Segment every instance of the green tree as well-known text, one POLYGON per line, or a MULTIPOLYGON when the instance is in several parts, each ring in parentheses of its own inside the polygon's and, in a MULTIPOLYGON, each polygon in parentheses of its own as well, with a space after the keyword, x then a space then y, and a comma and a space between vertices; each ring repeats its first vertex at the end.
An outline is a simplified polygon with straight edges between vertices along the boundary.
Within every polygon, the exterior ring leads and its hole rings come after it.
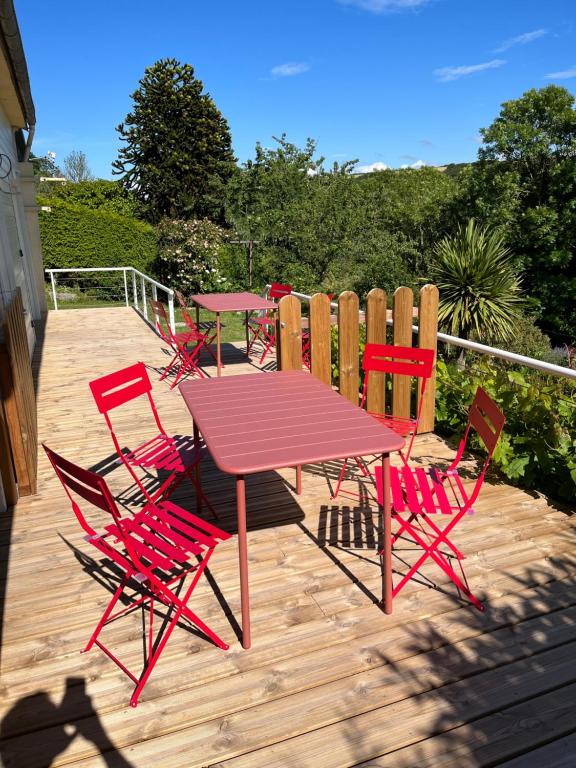
MULTIPOLYGON (((254 158, 247 161, 236 173, 228 187, 227 218, 242 240, 256 240, 255 252, 256 282, 285 281, 306 292, 317 290, 339 291, 347 288, 363 293, 376 285, 391 291, 400 284, 412 284, 433 242, 446 225, 442 212, 456 192, 455 183, 436 170, 385 172, 368 177, 354 174, 355 161, 325 167, 323 158, 318 156, 315 142, 309 138, 304 147, 298 147, 283 136, 275 138, 276 146, 265 148, 257 144, 254 158)), ((245 264, 245 254, 238 251, 238 264, 245 264)), ((243 269, 232 270, 237 278, 243 269)))
POLYGON ((488 339, 505 340, 511 338, 519 312, 521 300, 519 281, 512 266, 511 257, 500 231, 477 225, 471 218, 465 227, 461 226, 455 235, 444 237, 435 248, 435 260, 432 265, 431 276, 440 291, 439 322, 454 335, 467 339, 474 335, 478 340, 488 339))
POLYGON ((217 221, 222 220, 225 186, 235 167, 228 125, 208 93, 203 92, 203 83, 195 77, 193 67, 171 59, 163 59, 146 69, 139 88, 132 94, 133 108, 117 129, 126 145, 120 148, 117 159, 113 164, 113 173, 122 174, 122 185, 136 196, 147 219, 154 223, 165 217, 173 219, 202 218, 207 217, 217 221))
POLYGON ((574 96, 564 88, 551 85, 541 89, 531 89, 520 98, 503 103, 500 114, 488 129, 482 129, 483 145, 479 151, 479 162, 461 174, 463 198, 459 203, 480 220, 503 227, 506 234, 506 243, 514 253, 517 265, 522 268, 524 289, 533 300, 542 327, 561 338, 575 339, 576 315, 576 115, 574 96))

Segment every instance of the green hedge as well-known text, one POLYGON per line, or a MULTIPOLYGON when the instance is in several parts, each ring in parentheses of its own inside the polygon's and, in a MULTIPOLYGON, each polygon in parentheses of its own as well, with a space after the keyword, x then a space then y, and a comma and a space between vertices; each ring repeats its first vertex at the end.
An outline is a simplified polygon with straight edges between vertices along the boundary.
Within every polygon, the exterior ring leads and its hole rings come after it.
POLYGON ((51 206, 51 212, 41 211, 39 217, 44 267, 51 268, 98 267, 132 266, 149 275, 157 253, 155 230, 149 224, 104 210, 94 210, 64 202, 58 199, 38 199, 38 205, 51 206))

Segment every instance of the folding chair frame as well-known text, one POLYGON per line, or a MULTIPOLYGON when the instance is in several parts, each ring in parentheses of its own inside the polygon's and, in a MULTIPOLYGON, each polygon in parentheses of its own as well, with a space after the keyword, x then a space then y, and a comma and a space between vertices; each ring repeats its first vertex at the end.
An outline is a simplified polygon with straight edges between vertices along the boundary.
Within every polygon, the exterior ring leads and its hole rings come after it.
MULTIPOLYGON (((215 328, 217 323, 213 322, 202 322, 197 325, 193 320, 188 308, 186 301, 182 293, 177 290, 173 290, 178 301, 184 321, 190 330, 199 335, 205 337, 201 344, 201 348, 205 348, 216 363, 218 361, 211 347, 217 335, 215 328), (209 332, 212 332, 211 337, 209 332)), ((221 328, 225 326, 221 325, 221 328)))
POLYGON ((78 467, 43 445, 50 461, 67 494, 79 523, 87 533, 86 540, 125 571, 125 575, 115 591, 83 651, 88 652, 95 644, 136 684, 129 703, 135 708, 141 693, 177 623, 184 616, 216 645, 226 651, 230 647, 190 609, 187 604, 218 543, 227 539, 230 535, 174 505, 147 506, 134 518, 121 518, 113 497, 104 479, 98 475, 78 467), (130 671, 105 644, 98 639, 103 627, 137 607, 147 605, 149 610, 148 642, 144 666, 139 676, 130 671), (111 515, 114 524, 105 527, 106 533, 97 533, 88 523, 72 493, 111 515), (154 635, 155 602, 161 603, 173 612, 166 628, 154 635), (190 574, 194 574, 182 599, 169 587, 182 582, 190 574), (126 594, 126 589, 132 581, 142 595, 136 600, 126 594), (125 595, 130 601, 129 605, 113 613, 118 600, 125 595), (110 543, 111 538, 115 544, 121 543, 123 552, 110 543), (169 572, 177 569, 177 573, 170 577, 169 572), (193 556, 198 562, 189 563, 193 556))
MULTIPOLYGON (((249 330, 252 334, 252 338, 248 341, 247 354, 249 355, 257 340, 263 345, 264 350, 260 359, 259 364, 261 365, 269 352, 276 346, 276 319, 268 312, 265 317, 259 318, 252 318, 248 320, 248 326, 249 330), (271 332, 267 329, 271 326, 271 332)), ((276 283, 272 283, 267 295, 268 300, 275 300, 291 294, 293 289, 291 285, 276 283)))
MULTIPOLYGON (((465 515, 474 513, 473 506, 480 492, 490 462, 505 422, 505 417, 484 390, 479 387, 469 412, 468 422, 454 460, 445 472, 432 467, 427 471, 422 468, 412 469, 406 465, 400 468, 391 467, 391 484, 393 516, 399 526, 392 539, 393 544, 402 536, 406 535, 422 549, 423 553, 393 589, 394 597, 430 557, 437 564, 477 609, 484 611, 484 605, 470 592, 461 562, 465 557, 449 538, 449 534, 465 515), (463 456, 472 428, 476 431, 485 447, 487 454, 471 495, 467 493, 458 472, 458 466, 463 456), (458 577, 447 556, 440 549, 441 545, 447 546, 459 562, 463 578, 458 577), (449 522, 441 529, 430 516, 438 513, 451 517, 449 522), (401 516, 407 510, 408 518, 401 516)), ((376 478, 379 504, 382 504, 383 495, 382 468, 376 467, 376 478)))
POLYGON ((119 459, 124 465, 147 500, 152 503, 160 499, 167 499, 185 479, 189 479, 194 487, 200 506, 201 502, 205 503, 211 513, 217 517, 216 512, 202 490, 200 480, 199 464, 201 459, 200 449, 190 440, 191 449, 188 458, 188 465, 181 459, 182 469, 174 466, 175 454, 181 446, 177 445, 172 437, 168 436, 163 427, 152 394, 152 386, 144 363, 139 362, 133 365, 102 377, 89 383, 90 388, 99 412, 103 415, 119 459), (127 454, 123 451, 112 424, 109 413, 112 410, 144 395, 147 397, 158 434, 127 454), (134 466, 140 467, 146 471, 150 468, 159 468, 169 473, 167 478, 158 488, 154 494, 150 494, 135 471, 134 466))
POLYGON ((176 368, 176 376, 170 385, 170 389, 174 388, 184 374, 189 373, 193 375, 197 374, 202 378, 206 378, 197 363, 202 346, 206 346, 207 337, 196 330, 191 329, 181 334, 176 334, 171 330, 164 305, 160 301, 151 300, 150 305, 155 318, 156 330, 164 342, 168 344, 174 355, 164 370, 159 380, 163 380, 176 368), (194 343, 192 351, 187 350, 187 345, 194 343), (162 322, 165 322, 166 330, 162 327, 162 322))
MULTIPOLYGON (((435 353, 432 349, 378 344, 366 344, 364 352, 362 364, 365 374, 360 407, 364 408, 366 404, 370 373, 375 372, 393 375, 402 375, 420 379, 419 400, 416 418, 397 417, 390 414, 367 411, 376 420, 403 436, 411 435, 407 450, 399 452, 403 463, 407 465, 420 421, 427 383, 433 374, 435 353)), ((337 497, 348 466, 348 458, 343 465, 332 499, 337 497)), ((371 476, 363 461, 358 457, 353 457, 365 477, 371 476)))

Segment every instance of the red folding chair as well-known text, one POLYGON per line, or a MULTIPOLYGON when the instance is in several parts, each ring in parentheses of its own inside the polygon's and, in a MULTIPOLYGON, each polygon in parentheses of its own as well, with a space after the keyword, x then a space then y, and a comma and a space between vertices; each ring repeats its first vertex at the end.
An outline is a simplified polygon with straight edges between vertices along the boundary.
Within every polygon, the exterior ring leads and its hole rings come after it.
POLYGON ((161 498, 167 499, 185 479, 189 479, 194 487, 200 503, 204 502, 210 511, 216 516, 215 511, 203 492, 200 483, 199 463, 202 457, 202 449, 188 436, 169 436, 163 428, 151 392, 152 388, 145 365, 140 362, 92 381, 89 385, 99 412, 103 415, 119 459, 125 466, 146 499, 152 503, 161 498), (141 397, 146 397, 151 411, 157 433, 133 450, 123 449, 114 430, 110 417, 109 412, 141 397), (143 470, 151 481, 157 484, 157 488, 153 493, 145 486, 135 468, 143 470), (153 471, 158 472, 159 478, 151 475, 153 471))
POLYGON ((151 300, 150 304, 155 320, 156 329, 161 338, 171 349, 173 356, 160 377, 160 382, 165 378, 175 369, 176 374, 174 379, 170 385, 170 389, 174 388, 184 374, 197 374, 202 378, 206 378, 198 364, 198 359, 202 348, 207 346, 207 337, 194 328, 181 333, 174 333, 171 328, 164 305, 158 301, 151 300))
MULTIPOLYGON (((467 425, 454 460, 446 471, 435 468, 411 468, 404 464, 401 468, 391 467, 390 473, 393 517, 400 525, 393 537, 393 543, 405 535, 423 549, 423 553, 393 589, 394 597, 429 557, 436 562, 462 593, 467 596, 474 606, 483 612, 484 606, 469 590, 461 562, 465 557, 448 538, 450 533, 463 516, 474 512, 473 506, 480 492, 492 456, 505 422, 505 417, 498 407, 482 388, 478 388, 469 412, 467 425), (463 456, 472 428, 477 433, 487 452, 481 471, 469 495, 457 470, 463 456), (462 574, 462 580, 456 573, 449 561, 452 556, 459 561, 462 574), (431 517, 440 513, 448 523, 441 528, 431 517), (447 555, 439 549, 444 544, 452 553, 447 555)), ((383 496, 382 467, 376 467, 376 477, 378 500, 382 506, 383 496)))
MULTIPOLYGON (((247 354, 249 355, 255 342, 259 341, 263 347, 263 353, 260 359, 259 364, 261 365, 267 355, 276 345, 276 320, 274 311, 270 311, 261 317, 253 317, 248 320, 248 326, 252 336, 248 344, 247 354)), ((267 300, 278 300, 287 295, 291 294, 293 289, 291 285, 277 283, 273 283, 270 288, 267 294, 267 300)))
MULTIPOLYGON (((409 417, 401 417, 386 413, 369 412, 375 419, 404 437, 410 437, 407 449, 400 453, 403 463, 408 462, 419 425, 427 383, 431 377, 434 367, 434 351, 429 349, 376 344, 366 344, 364 352, 362 366, 365 373, 361 402, 361 407, 365 407, 366 403, 369 379, 372 372, 412 377, 420 379, 419 400, 415 418, 409 417)), ((337 496, 347 468, 348 458, 342 468, 333 498, 337 496)), ((364 476, 371 476, 360 457, 353 457, 364 476)))
POLYGON ((110 490, 102 477, 75 465, 44 446, 48 457, 69 498, 78 521, 86 533, 85 540, 123 571, 122 579, 83 651, 88 652, 95 643, 136 685, 129 703, 135 708, 141 693, 177 623, 184 617, 222 650, 230 647, 187 606, 197 584, 217 545, 231 536, 227 533, 170 502, 163 501, 156 505, 148 504, 134 516, 122 518, 110 490), (140 605, 148 608, 149 614, 144 666, 139 675, 133 674, 98 637, 106 625, 140 605), (78 501, 84 501, 111 515, 112 521, 99 533, 88 523, 78 501), (166 607, 164 625, 154 636, 154 617, 162 605, 166 607), (122 598, 125 607, 113 612, 116 603, 122 598), (188 575, 192 577, 186 589, 183 582, 188 575))
MULTIPOLYGON (((174 293, 178 301, 184 321, 190 330, 206 336, 206 340, 202 345, 216 362, 216 357, 211 347, 216 337, 216 321, 202 321, 197 324, 193 321, 184 296, 180 291, 174 289, 174 293)), ((221 330, 226 325, 220 324, 221 330)))

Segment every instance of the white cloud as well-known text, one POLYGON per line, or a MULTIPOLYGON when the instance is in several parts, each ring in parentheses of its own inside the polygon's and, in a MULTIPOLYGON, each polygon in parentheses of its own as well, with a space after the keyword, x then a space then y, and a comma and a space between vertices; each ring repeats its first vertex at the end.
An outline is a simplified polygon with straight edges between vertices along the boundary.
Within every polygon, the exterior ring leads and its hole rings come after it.
POLYGON ((516 36, 505 41, 499 47, 495 49, 495 52, 503 52, 515 46, 528 44, 542 37, 548 33, 548 30, 544 29, 540 29, 516 36))
POLYGON ((401 165, 401 169, 414 169, 418 170, 426 166, 425 162, 421 160, 417 160, 417 161, 411 164, 410 165, 406 164, 401 165))
POLYGON ((358 166, 354 171, 355 174, 361 174, 370 173, 378 171, 384 171, 388 169, 388 167, 384 162, 378 161, 371 164, 362 166, 358 166))
POLYGON ((568 79, 576 77, 576 64, 572 68, 565 70, 553 73, 546 74, 545 77, 548 79, 560 80, 563 79, 568 79))
POLYGON ((447 82, 456 80, 462 77, 466 76, 487 70, 502 67, 506 62, 503 60, 495 59, 490 61, 473 65, 465 65, 441 68, 434 70, 434 74, 439 82, 447 82))
POLYGON ((310 64, 303 62, 290 62, 283 64, 274 66, 271 71, 271 75, 274 77, 289 77, 301 74, 307 72, 310 68, 310 64))
POLYGON ((421 7, 428 4, 432 0, 338 0, 339 3, 345 5, 352 5, 364 10, 377 14, 381 13, 399 11, 406 9, 421 7))

